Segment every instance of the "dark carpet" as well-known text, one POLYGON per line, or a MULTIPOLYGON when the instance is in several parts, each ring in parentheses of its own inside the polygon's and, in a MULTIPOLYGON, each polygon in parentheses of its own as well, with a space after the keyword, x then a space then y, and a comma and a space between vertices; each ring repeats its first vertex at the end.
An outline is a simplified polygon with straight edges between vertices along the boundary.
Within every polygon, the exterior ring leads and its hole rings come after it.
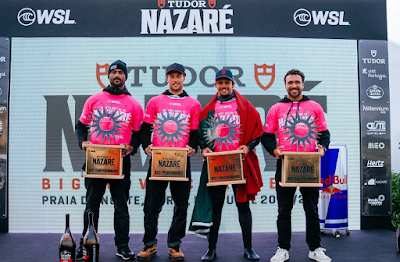
MULTIPOLYGON (((344 262, 349 261, 400 261, 400 255, 397 251, 396 246, 395 232, 387 230, 362 230, 358 231, 351 231, 349 236, 344 231, 339 233, 343 236, 335 238, 329 231, 322 235, 322 247, 327 249, 326 254, 330 256, 332 260, 344 262)), ((21 262, 58 261, 58 244, 62 234, 51 234, 1 233, 0 238, 0 262, 21 262)), ((217 248, 217 258, 213 261, 218 262, 226 261, 233 262, 249 261, 243 255, 243 250, 241 234, 235 233, 220 233, 217 248)), ((275 252, 277 243, 277 233, 253 233, 253 248, 261 257, 260 261, 269 261, 275 252)), ((185 255, 185 261, 200 261, 201 256, 207 251, 207 241, 196 236, 188 235, 183 239, 182 250, 185 255)), ((304 232, 293 232, 292 237, 292 247, 290 251, 290 262, 313 261, 308 258, 308 248, 306 244, 304 232)), ((113 234, 100 234, 100 261, 120 262, 124 260, 115 256, 116 250, 114 245, 113 234)), ((158 251, 157 256, 151 259, 152 262, 171 261, 168 257, 168 249, 166 245, 166 234, 158 234, 158 251)), ((130 247, 136 254, 142 249, 141 234, 131 234, 130 247)), ((73 234, 78 243, 78 234, 73 234)))

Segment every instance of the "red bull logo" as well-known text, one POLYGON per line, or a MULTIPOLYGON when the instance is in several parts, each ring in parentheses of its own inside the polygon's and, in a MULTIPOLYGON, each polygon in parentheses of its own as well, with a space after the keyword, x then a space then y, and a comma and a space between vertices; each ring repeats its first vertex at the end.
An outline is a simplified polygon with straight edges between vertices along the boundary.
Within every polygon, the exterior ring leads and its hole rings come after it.
POLYGON ((329 175, 328 178, 325 179, 323 178, 320 179, 321 184, 327 185, 331 185, 340 184, 340 185, 347 184, 347 175, 344 175, 344 178, 339 178, 339 176, 335 176, 329 175))
POLYGON ((339 189, 331 185, 332 186, 330 186, 326 188, 321 191, 323 193, 327 193, 331 195, 338 193, 342 193, 343 192, 339 189))

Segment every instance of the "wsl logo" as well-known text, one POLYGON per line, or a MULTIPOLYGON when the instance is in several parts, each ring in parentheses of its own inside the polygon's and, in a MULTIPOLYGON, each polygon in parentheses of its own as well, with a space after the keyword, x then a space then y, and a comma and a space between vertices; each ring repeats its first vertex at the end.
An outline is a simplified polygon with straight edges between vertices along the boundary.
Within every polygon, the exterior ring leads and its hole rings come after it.
POLYGON ((303 27, 308 26, 312 21, 316 25, 320 25, 341 26, 350 26, 350 22, 344 21, 345 11, 311 11, 311 14, 307 9, 301 8, 296 10, 293 16, 294 22, 299 26, 303 27))
POLYGON ((216 6, 216 0, 211 0, 207 1, 203 0, 158 0, 158 7, 161 9, 141 9, 141 35, 166 34, 233 34, 234 30, 232 25, 233 9, 230 8, 231 4, 226 4, 220 9, 214 9, 216 6))
POLYGON ((22 8, 17 15, 17 20, 21 25, 26 27, 32 25, 36 20, 38 24, 53 24, 57 25, 64 24, 76 24, 75 20, 70 19, 70 9, 65 10, 61 9, 53 10, 38 10, 36 12, 30 8, 22 8))

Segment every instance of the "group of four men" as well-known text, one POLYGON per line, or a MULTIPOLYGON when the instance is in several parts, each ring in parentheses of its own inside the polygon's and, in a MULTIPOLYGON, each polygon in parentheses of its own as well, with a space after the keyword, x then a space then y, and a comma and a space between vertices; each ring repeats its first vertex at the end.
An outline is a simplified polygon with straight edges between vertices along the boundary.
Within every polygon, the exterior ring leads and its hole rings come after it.
MULTIPOLYGON (((199 145, 204 158, 206 153, 242 149, 243 168, 247 184, 233 186, 235 201, 238 211, 244 246, 244 256, 250 260, 260 260, 252 248, 252 218, 249 201, 254 200, 263 184, 257 156, 254 149, 261 142, 269 153, 278 158, 277 170, 275 175, 278 204, 278 248, 270 262, 285 261, 289 259, 291 231, 291 212, 293 205, 293 198, 296 188, 280 187, 282 151, 315 151, 317 147, 319 151, 325 152, 329 145, 329 133, 321 106, 301 93, 304 87, 304 74, 296 69, 292 69, 285 75, 284 79, 287 96, 271 108, 263 128, 259 114, 252 104, 234 89, 235 80, 230 70, 222 69, 217 72, 214 84, 218 92, 202 111, 200 103, 188 95, 183 89, 186 74, 184 66, 176 63, 169 65, 166 71, 166 78, 170 89, 148 101, 144 114, 141 106, 131 95, 125 86, 128 75, 126 64, 119 60, 111 64, 108 71, 109 84, 103 91, 88 98, 75 129, 80 147, 84 150, 91 144, 123 145, 122 155, 124 179, 109 179, 85 178, 86 196, 83 237, 88 225, 87 212, 94 212, 94 226, 98 229, 99 208, 107 183, 114 203, 114 222, 116 255, 127 261, 136 258, 129 248, 129 217, 128 206, 130 182, 130 156, 136 152, 141 144, 146 154, 151 155, 151 146, 160 147, 187 147, 187 182, 150 180, 151 164, 146 179, 146 192, 144 206, 144 248, 137 256, 137 260, 147 260, 157 255, 157 244, 158 218, 165 200, 165 191, 169 183, 172 198, 174 202, 174 212, 172 222, 168 232, 169 257, 174 261, 184 260, 184 255, 180 247, 186 231, 187 210, 191 184, 190 156, 196 153, 199 145), (293 126, 302 119, 309 119, 315 132, 304 132, 304 125, 293 126), (319 136, 311 135, 318 132, 319 136)), ((200 181, 198 196, 203 192, 209 193, 211 218, 208 224, 208 237, 209 247, 201 261, 212 261, 216 256, 216 248, 223 204, 225 198, 226 186, 203 187, 208 176, 204 163, 200 181)), ((331 261, 320 246, 320 233, 318 213, 318 188, 302 188, 303 204, 306 215, 306 240, 310 249, 309 258, 319 261, 331 261)), ((197 208, 197 198, 191 227, 201 220, 204 210, 197 208)), ((82 238, 77 253, 77 259, 81 260, 85 251, 82 238)))

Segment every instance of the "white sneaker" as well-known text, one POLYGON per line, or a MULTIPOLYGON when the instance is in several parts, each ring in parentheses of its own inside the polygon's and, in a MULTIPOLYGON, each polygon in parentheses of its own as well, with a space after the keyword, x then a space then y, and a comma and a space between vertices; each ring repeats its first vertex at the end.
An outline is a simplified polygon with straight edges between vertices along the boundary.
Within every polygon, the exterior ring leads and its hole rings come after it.
POLYGON ((320 262, 331 262, 331 258, 326 255, 325 252, 326 250, 320 247, 313 251, 309 251, 308 257, 313 260, 320 262))
POLYGON ((278 247, 278 248, 275 254, 270 260, 270 262, 283 262, 289 260, 289 251, 285 249, 278 247))

